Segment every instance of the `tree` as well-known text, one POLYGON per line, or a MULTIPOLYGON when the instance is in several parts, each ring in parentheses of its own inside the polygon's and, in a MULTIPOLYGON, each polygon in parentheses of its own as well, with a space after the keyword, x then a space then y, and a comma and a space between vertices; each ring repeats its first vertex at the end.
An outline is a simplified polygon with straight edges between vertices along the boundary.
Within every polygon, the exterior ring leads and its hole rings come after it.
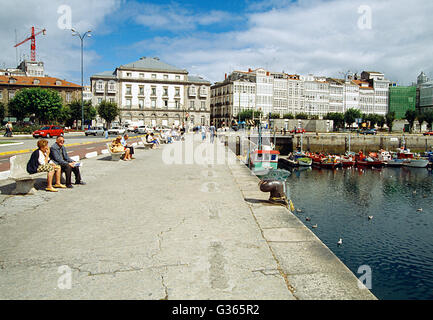
POLYGON ((409 123, 409 132, 412 132, 413 126, 417 115, 415 110, 407 110, 405 114, 405 118, 409 123))
POLYGON ((385 117, 382 115, 377 115, 377 125, 381 128, 383 128, 384 124, 385 126, 386 121, 385 117))
MULTIPOLYGON (((244 110, 239 113, 239 116, 241 121, 245 121, 249 119, 253 119, 253 110, 244 110)), ((263 112, 259 111, 254 110, 254 119, 257 120, 261 117, 262 113, 263 112)))
POLYGON ((427 123, 428 129, 431 130, 432 130, 433 116, 433 111, 426 111, 424 114, 424 118, 427 123))
POLYGON ((4 103, 0 102, 0 125, 1 125, 3 118, 4 120, 5 114, 5 110, 6 112, 5 108, 6 110, 4 103))
POLYGON ((26 88, 19 91, 9 103, 9 110, 12 115, 17 118, 18 121, 22 121, 27 116, 34 114, 36 119, 38 119, 40 123, 48 123, 48 122, 60 119, 62 104, 62 99, 58 92, 50 89, 34 88, 26 88))
POLYGON ((421 131, 422 124, 425 122, 425 117, 424 113, 422 113, 418 111, 416 114, 416 120, 417 120, 419 124, 420 130, 421 131))
POLYGON ((295 115, 295 119, 307 119, 309 118, 308 114, 304 113, 299 113, 295 115))
POLYGON ((317 115, 312 115, 308 118, 311 120, 318 120, 319 118, 319 116, 317 115))
POLYGON ((393 132, 392 131, 393 123, 395 119, 395 113, 393 110, 392 112, 388 112, 385 117, 385 121, 387 126, 388 126, 389 133, 393 132))
POLYGON ((111 122, 119 115, 120 115, 120 111, 116 103, 104 100, 97 106, 97 111, 100 117, 104 119, 107 123, 107 128, 111 122))
POLYGON ((289 113, 287 113, 283 115, 283 119, 294 119, 294 118, 293 114, 289 113))
MULTIPOLYGON (((82 110, 81 101, 76 100, 74 101, 68 105, 70 114, 70 119, 72 119, 72 123, 75 119, 77 125, 79 120, 83 119, 82 118, 82 110)), ((86 101, 83 103, 84 109, 83 107, 84 115, 84 120, 92 120, 96 118, 97 110, 92 106, 90 101, 86 101)))
POLYGON ((329 113, 324 116, 324 119, 329 120, 333 120, 333 129, 335 132, 338 128, 342 128, 343 127, 345 122, 344 117, 344 115, 345 114, 336 112, 337 113, 329 113))
POLYGON ((280 114, 278 113, 271 113, 270 115, 270 119, 280 119, 280 114))
POLYGON ((351 108, 344 113, 344 120, 346 124, 350 126, 354 123, 357 118, 361 118, 361 113, 359 109, 351 108))

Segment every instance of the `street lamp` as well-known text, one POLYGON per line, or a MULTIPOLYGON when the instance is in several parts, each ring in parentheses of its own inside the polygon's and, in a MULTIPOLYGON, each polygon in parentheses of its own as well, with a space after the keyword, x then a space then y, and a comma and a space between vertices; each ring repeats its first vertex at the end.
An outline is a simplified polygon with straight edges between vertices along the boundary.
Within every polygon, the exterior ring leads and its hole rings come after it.
POLYGON ((91 37, 91 30, 89 30, 83 34, 82 35, 75 30, 76 29, 71 28, 72 34, 72 36, 77 36, 80 38, 81 42, 81 111, 82 115, 81 124, 81 128, 84 132, 84 109, 83 90, 83 41, 86 35, 89 37, 91 37))

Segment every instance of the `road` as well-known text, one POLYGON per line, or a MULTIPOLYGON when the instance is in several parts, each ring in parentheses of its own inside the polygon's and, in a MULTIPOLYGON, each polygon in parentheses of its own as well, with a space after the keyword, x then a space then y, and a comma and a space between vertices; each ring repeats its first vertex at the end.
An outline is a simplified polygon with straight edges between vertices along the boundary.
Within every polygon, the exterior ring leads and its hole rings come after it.
MULTIPOLYGON (((87 153, 94 152, 101 153, 101 150, 106 149, 106 143, 114 138, 114 136, 110 136, 108 140, 105 140, 104 137, 98 136, 87 136, 82 135, 80 136, 65 136, 65 145, 68 151, 69 156, 78 156, 82 159, 87 153)), ((4 146, 0 147, 0 173, 10 169, 10 163, 9 158, 17 154, 23 154, 32 152, 36 147, 37 140, 32 138, 28 138, 18 139, 16 138, 12 140, 15 143, 22 143, 18 145, 4 146)), ((132 134, 127 142, 131 143, 139 141, 140 135, 132 134)), ((50 145, 54 144, 56 139, 48 139, 50 145)), ((3 142, 6 139, 2 139, 3 142)))

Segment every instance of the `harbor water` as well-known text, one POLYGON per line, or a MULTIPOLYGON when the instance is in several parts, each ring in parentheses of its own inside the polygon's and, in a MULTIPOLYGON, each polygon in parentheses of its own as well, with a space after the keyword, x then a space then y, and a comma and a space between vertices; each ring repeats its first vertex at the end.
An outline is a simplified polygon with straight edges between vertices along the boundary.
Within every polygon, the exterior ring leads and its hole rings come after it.
POLYGON ((291 198, 296 208, 295 215, 320 238, 358 278, 365 274, 366 266, 371 269, 371 291, 380 299, 433 299, 433 205, 432 201, 433 175, 430 170, 417 168, 347 169, 332 170, 309 168, 305 170, 292 169, 292 175, 287 178, 291 198), (336 244, 341 237, 342 245, 336 244))

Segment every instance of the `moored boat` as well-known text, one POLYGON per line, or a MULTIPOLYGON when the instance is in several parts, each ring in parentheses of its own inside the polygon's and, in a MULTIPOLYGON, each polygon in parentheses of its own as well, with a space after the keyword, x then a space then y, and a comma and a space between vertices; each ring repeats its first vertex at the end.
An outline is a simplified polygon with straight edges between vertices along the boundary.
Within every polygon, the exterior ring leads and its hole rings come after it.
POLYGON ((278 168, 278 157, 280 153, 279 151, 275 150, 268 146, 264 146, 260 149, 257 149, 252 152, 250 156, 250 166, 251 170, 255 173, 261 173, 265 172, 269 170, 276 169, 278 168))
POLYGON ((405 161, 404 160, 403 166, 415 168, 425 168, 429 165, 429 161, 428 159, 414 158, 413 159, 409 159, 405 161))

